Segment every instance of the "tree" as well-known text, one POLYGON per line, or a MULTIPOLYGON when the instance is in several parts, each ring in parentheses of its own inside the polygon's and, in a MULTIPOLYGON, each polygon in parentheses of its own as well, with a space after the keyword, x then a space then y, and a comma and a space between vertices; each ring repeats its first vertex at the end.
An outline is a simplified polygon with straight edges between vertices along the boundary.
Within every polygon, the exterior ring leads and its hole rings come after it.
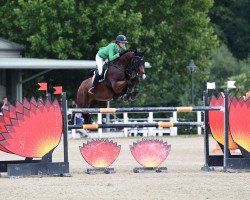
MULTIPOLYGON (((208 77, 210 64, 209 59, 212 49, 217 45, 217 40, 210 25, 208 14, 209 8, 212 6, 213 0, 170 0, 166 1, 138 0, 124 1, 126 0, 98 0, 85 1, 73 0, 20 0, 16 1, 6 0, 0 8, 0 15, 1 19, 0 26, 0 34, 9 39, 24 45, 26 52, 26 56, 32 57, 70 59, 93 59, 99 47, 105 45, 113 39, 118 34, 126 34, 129 40, 131 49, 136 47, 142 50, 147 50, 146 59, 151 63, 152 68, 147 70, 148 78, 142 85, 139 99, 132 105, 165 105, 169 103, 176 105, 188 102, 189 82, 187 66, 190 59, 194 59, 198 67, 195 75, 197 90, 202 90, 200 84, 204 82, 208 77)), ((71 77, 67 76, 67 72, 58 74, 56 72, 45 75, 43 80, 48 80, 52 82, 65 83, 78 82, 84 74, 78 75, 71 77)), ((66 90, 75 91, 77 88, 72 89, 70 85, 65 85, 66 90)))
POLYGON ((210 12, 211 20, 215 25, 217 30, 217 33, 222 41, 226 44, 235 57, 239 59, 243 59, 247 58, 250 52, 250 43, 249 39, 250 31, 250 5, 248 0, 215 0, 215 3, 213 7, 210 12))
POLYGON ((220 90, 223 88, 226 88, 226 84, 228 80, 231 80, 236 81, 236 90, 232 90, 233 95, 241 96, 245 94, 246 92, 250 90, 250 81, 249 79, 250 75, 249 70, 249 66, 250 60, 248 59, 240 61, 235 58, 226 46, 225 44, 222 44, 219 48, 213 51, 212 58, 212 64, 209 81, 214 82, 216 82, 216 88, 220 90))
POLYGON ((190 0, 186 1, 156 1, 158 2, 147 0, 149 1, 138 1, 140 6, 136 5, 135 10, 139 10, 143 15, 144 33, 141 39, 141 46, 148 50, 147 56, 153 67, 149 72, 150 79, 147 82, 146 86, 143 87, 142 98, 142 104, 155 105, 164 105, 168 104, 173 105, 178 105, 189 102, 189 97, 185 94, 189 93, 190 87, 188 70, 186 66, 189 64, 190 59, 194 59, 198 67, 195 76, 197 88, 200 88, 196 92, 201 93, 201 87, 197 84, 201 83, 208 78, 209 66, 209 58, 211 51, 211 49, 216 47, 216 36, 213 35, 213 31, 209 24, 209 19, 207 15, 209 9, 212 5, 213 1, 194 1, 190 0), (151 101, 148 96, 154 96, 151 101))

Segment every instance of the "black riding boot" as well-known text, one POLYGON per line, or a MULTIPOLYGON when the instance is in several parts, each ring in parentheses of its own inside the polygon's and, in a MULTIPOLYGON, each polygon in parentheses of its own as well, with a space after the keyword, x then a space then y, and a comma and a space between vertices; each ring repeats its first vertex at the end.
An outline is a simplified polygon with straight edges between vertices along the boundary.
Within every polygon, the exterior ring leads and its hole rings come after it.
POLYGON ((92 93, 93 95, 93 91, 97 85, 99 81, 100 77, 100 76, 97 72, 94 77, 93 84, 92 82, 92 87, 90 88, 89 93, 92 93))
POLYGON ((96 73, 93 81, 92 88, 94 89, 97 85, 99 81, 100 77, 101 76, 97 73, 96 73))

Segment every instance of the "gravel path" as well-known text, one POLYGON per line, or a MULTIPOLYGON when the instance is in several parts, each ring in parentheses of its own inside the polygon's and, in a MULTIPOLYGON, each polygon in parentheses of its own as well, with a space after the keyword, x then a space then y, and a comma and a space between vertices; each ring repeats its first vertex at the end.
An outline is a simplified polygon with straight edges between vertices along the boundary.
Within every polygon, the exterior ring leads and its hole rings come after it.
MULTIPOLYGON (((132 172, 134 167, 139 167, 139 164, 135 161, 130 152, 129 147, 133 142, 137 141, 137 138, 118 138, 112 139, 122 146, 121 152, 117 160, 112 166, 116 169, 116 174, 103 174, 89 175, 84 173, 84 170, 89 167, 83 159, 78 149, 86 139, 73 140, 69 140, 69 148, 70 172, 73 177, 39 177, 17 178, 7 178, 5 173, 1 173, 0 182, 1 194, 0 198, 4 200, 13 199, 38 199, 54 199, 52 200, 70 199, 74 200, 81 199, 143 199, 179 199, 191 200, 198 199, 243 199, 250 199, 250 173, 227 173, 221 172, 222 168, 218 168, 213 172, 202 172, 200 169, 204 163, 203 152, 203 137, 197 136, 191 136, 187 137, 181 136, 175 137, 166 137, 161 138, 173 146, 169 156, 162 166, 168 166, 168 173, 144 173, 136 174, 132 172)), ((54 161, 62 161, 63 153, 61 143, 54 152, 54 161)), ((0 160, 15 159, 21 158, 6 153, 0 152, 0 160)), ((214 147, 215 143, 211 140, 211 146, 214 147)))

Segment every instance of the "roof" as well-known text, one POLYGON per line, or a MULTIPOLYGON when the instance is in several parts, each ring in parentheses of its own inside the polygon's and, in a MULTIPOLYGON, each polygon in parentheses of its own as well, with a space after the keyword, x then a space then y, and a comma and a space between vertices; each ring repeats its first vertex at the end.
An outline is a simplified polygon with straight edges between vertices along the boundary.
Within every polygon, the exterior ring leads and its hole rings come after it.
POLYGON ((22 51, 25 49, 18 44, 13 42, 12 42, 0 37, 0 51, 22 51))
MULTIPOLYGON (((96 61, 90 60, 67 60, 47 59, 26 58, 0 58, 0 69, 86 69, 95 68, 96 66, 96 61)), ((146 62, 145 65, 147 68, 151 67, 149 63, 146 62)))
POLYGON ((25 58, 0 58, 0 69, 49 69, 78 69, 91 68, 95 68, 96 64, 96 62, 95 61, 87 60, 63 60, 49 59, 45 59, 25 58))

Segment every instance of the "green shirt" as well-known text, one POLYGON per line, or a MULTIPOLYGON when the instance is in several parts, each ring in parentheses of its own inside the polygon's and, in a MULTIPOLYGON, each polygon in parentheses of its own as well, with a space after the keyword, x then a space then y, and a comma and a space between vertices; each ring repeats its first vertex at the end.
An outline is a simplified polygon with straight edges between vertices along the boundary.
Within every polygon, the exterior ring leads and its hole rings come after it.
POLYGON ((118 44, 117 44, 113 42, 111 43, 105 47, 101 47, 98 52, 98 54, 100 57, 104 59, 109 59, 107 60, 112 61, 119 57, 119 53, 127 49, 123 48, 119 48, 118 44))

